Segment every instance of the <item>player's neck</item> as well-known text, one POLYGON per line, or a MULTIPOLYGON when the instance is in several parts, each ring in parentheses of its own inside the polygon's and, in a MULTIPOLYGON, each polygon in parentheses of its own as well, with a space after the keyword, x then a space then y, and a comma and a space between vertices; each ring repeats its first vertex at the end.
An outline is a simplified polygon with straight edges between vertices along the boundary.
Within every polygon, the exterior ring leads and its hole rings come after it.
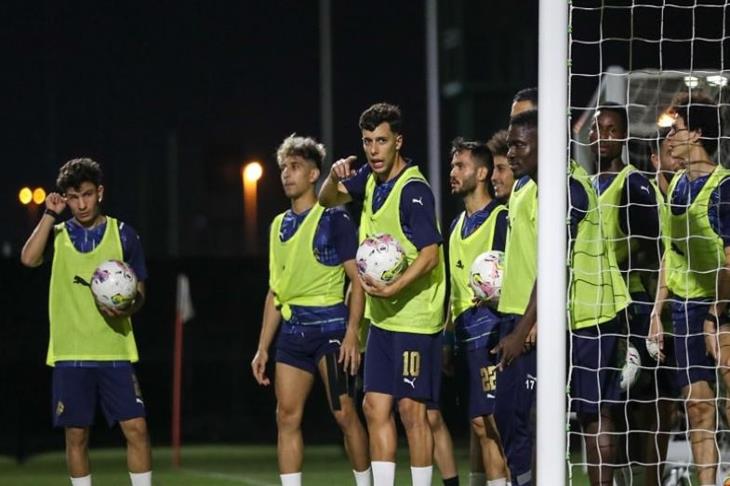
POLYGON ((316 202, 317 198, 314 190, 308 191, 307 192, 296 198, 291 199, 291 210, 296 214, 301 214, 312 208, 316 202))
POLYGON ((396 156, 396 160, 388 173, 381 176, 377 174, 377 178, 382 182, 386 182, 391 180, 395 178, 404 170, 407 165, 407 163, 405 159, 401 157, 399 153, 396 156))
POLYGON ((625 165, 621 157, 617 157, 609 160, 599 158, 599 169, 601 173, 611 173, 615 174, 619 172, 623 169, 625 165))
POLYGON ((88 222, 84 222, 80 221, 76 218, 74 218, 77 224, 81 226, 87 230, 94 228, 106 221, 106 216, 99 212, 96 217, 88 222))
POLYGON ((493 199, 486 190, 478 186, 475 190, 465 195, 463 199, 464 204, 467 215, 470 216, 488 205, 493 199))
POLYGON ((688 160, 685 164, 687 173, 687 177, 691 180, 693 180, 708 174, 714 171, 717 165, 702 147, 698 145, 690 148, 688 160))

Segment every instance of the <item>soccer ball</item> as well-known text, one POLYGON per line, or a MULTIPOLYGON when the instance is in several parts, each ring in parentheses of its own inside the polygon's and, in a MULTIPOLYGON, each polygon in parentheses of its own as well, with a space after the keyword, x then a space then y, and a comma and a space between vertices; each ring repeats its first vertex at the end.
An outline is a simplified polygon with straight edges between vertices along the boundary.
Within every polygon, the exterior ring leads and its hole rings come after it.
POLYGON ((497 301, 500 295, 502 282, 504 253, 500 251, 489 251, 478 255, 470 267, 469 282, 476 298, 481 301, 497 301))
POLYGON ((356 256, 358 271, 361 276, 368 276, 375 281, 386 285, 391 283, 397 279, 403 272, 407 266, 405 251, 397 240, 389 234, 379 234, 367 238, 361 243, 357 251, 356 256))
POLYGON ((106 307, 120 310, 124 309, 130 305, 136 296, 137 290, 137 279, 135 273, 126 263, 116 260, 109 260, 100 264, 95 270, 91 280, 91 290, 98 303, 106 307))

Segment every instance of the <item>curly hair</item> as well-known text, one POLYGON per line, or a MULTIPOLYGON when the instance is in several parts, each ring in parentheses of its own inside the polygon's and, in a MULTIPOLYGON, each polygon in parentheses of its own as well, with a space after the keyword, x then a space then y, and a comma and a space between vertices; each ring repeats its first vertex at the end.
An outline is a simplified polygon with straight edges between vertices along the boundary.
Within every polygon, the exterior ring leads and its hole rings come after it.
POLYGON ((373 131, 376 127, 385 122, 389 124, 391 131, 398 134, 402 133, 402 115, 399 107, 388 103, 382 102, 373 105, 363 112, 359 119, 359 129, 364 130, 373 131))
POLYGON ((320 171, 326 155, 326 150, 323 144, 311 137, 298 136, 294 132, 291 135, 285 138, 277 150, 276 155, 278 164, 282 164, 285 158, 291 156, 299 156, 314 163, 320 171))
POLYGON ((56 183, 56 185, 63 194, 69 189, 77 189, 85 182, 90 182, 96 186, 101 185, 103 178, 103 174, 99 163, 90 158, 76 158, 68 161, 60 168, 56 183))

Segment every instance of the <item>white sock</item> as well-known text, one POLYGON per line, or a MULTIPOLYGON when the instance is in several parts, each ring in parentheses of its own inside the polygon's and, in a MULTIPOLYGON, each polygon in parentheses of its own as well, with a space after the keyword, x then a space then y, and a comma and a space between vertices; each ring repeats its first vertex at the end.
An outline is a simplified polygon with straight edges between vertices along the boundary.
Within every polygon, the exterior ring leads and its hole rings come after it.
POLYGON ((371 486, 371 467, 365 470, 360 472, 353 470, 353 473, 355 478, 356 486, 371 486))
POLYGON ((380 461, 371 461, 371 467, 373 475, 373 482, 374 486, 394 486, 395 467, 396 465, 394 462, 380 461))
POLYGON ((141 473, 134 473, 130 472, 129 474, 131 479, 132 486, 151 486, 152 482, 151 483, 152 471, 141 473))
POLYGON ((475 472, 469 472, 469 486, 485 486, 486 482, 486 477, 485 473, 475 472))
POLYGON ((92 486, 91 477, 90 473, 89 475, 82 477, 73 478, 73 477, 70 478, 72 486, 92 486))
POLYGON ((498 479, 488 480, 487 482, 487 486, 508 486, 507 479, 505 478, 500 478, 498 479))
POLYGON ((301 471, 296 473, 282 474, 280 475, 281 485, 284 486, 301 486, 301 481, 302 475, 301 471))
POLYGON ((424 467, 411 467, 412 486, 431 486, 432 482, 433 466, 428 466, 424 467))

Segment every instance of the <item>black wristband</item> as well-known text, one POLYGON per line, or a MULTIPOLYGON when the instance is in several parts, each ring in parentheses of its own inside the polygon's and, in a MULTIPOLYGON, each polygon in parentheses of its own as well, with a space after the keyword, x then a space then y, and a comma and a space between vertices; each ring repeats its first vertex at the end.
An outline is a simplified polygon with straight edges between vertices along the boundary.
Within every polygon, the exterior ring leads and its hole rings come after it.
POLYGON ((59 213, 58 213, 55 211, 48 208, 47 207, 43 213, 51 216, 56 220, 58 220, 60 217, 59 213))

